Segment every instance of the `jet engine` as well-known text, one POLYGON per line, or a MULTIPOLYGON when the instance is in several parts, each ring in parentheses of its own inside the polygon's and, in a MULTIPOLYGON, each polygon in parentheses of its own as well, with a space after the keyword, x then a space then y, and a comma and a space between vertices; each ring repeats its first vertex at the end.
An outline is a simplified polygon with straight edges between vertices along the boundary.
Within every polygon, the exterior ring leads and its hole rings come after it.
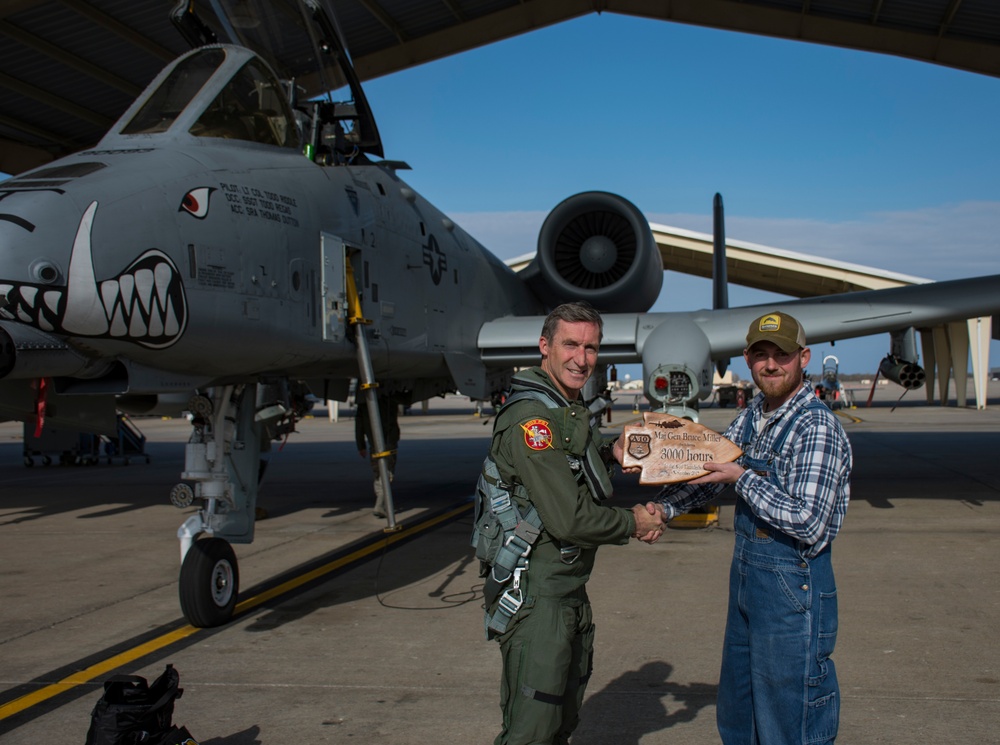
POLYGON ((569 197, 554 208, 544 222, 539 235, 537 256, 522 273, 522 277, 535 294, 549 307, 571 300, 585 300, 602 312, 646 312, 659 296, 663 279, 662 259, 647 221, 635 205, 620 196, 605 192, 586 192, 569 197))
POLYGON ((879 372, 883 376, 907 389, 914 389, 919 388, 924 384, 926 376, 925 372, 917 363, 908 361, 889 354, 880 363, 879 372))

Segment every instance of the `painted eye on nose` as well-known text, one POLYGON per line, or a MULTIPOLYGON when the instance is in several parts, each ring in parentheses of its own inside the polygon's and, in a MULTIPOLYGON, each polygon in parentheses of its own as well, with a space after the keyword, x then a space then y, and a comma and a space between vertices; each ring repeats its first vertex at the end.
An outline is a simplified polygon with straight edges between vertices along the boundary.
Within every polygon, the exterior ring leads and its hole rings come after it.
POLYGON ((44 284, 52 284, 58 281, 61 274, 57 266, 52 262, 46 259, 38 259, 31 264, 29 268, 30 275, 34 281, 44 284))

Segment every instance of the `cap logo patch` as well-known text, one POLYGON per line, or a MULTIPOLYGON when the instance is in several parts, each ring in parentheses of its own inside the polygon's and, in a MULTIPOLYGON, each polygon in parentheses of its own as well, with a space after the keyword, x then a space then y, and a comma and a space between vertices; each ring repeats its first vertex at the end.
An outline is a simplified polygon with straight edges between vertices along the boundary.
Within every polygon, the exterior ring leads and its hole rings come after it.
POLYGON ((758 330, 762 332, 775 332, 779 331, 781 326, 780 317, 769 315, 761 318, 758 330))
POLYGON ((552 442, 553 436, 549 423, 542 419, 534 419, 521 426, 524 431, 524 441, 528 448, 536 451, 540 451, 552 447, 552 442))

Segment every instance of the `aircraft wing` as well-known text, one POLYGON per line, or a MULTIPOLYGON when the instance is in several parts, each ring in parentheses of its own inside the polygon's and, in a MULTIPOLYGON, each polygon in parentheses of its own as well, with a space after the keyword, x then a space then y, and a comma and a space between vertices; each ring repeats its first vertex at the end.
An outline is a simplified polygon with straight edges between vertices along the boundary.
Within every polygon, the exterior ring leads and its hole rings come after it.
POLYGON ((713 358, 741 355, 744 346, 747 327, 754 318, 772 309, 786 310, 800 320, 806 330, 809 343, 830 342, 911 327, 920 328, 997 313, 1000 309, 1000 274, 982 277, 879 290, 864 291, 716 311, 705 311, 690 314, 709 339, 713 358))
MULTIPOLYGON (((880 290, 873 290, 726 309, 659 313, 617 313, 604 315, 605 325, 600 358, 606 364, 643 363, 643 379, 648 383, 659 378, 665 387, 663 400, 685 401, 696 396, 705 399, 711 392, 713 362, 741 355, 749 323, 768 311, 781 310, 794 315, 804 326, 810 344, 931 326, 1000 313, 1000 274, 981 277, 880 290)), ((543 317, 506 317, 484 324, 477 343, 487 366, 534 365, 539 357, 537 344, 543 317)), ((649 394, 655 396, 654 386, 649 386, 649 394)))

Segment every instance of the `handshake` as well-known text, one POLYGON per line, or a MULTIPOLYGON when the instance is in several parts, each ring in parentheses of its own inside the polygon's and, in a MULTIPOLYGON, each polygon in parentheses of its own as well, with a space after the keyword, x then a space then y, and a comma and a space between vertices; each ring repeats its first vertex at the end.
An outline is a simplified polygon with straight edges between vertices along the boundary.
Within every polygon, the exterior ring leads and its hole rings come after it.
POLYGON ((635 518, 636 530, 633 536, 641 541, 651 544, 656 542, 662 534, 666 526, 666 517, 662 505, 647 501, 646 505, 636 504, 632 509, 635 518))

